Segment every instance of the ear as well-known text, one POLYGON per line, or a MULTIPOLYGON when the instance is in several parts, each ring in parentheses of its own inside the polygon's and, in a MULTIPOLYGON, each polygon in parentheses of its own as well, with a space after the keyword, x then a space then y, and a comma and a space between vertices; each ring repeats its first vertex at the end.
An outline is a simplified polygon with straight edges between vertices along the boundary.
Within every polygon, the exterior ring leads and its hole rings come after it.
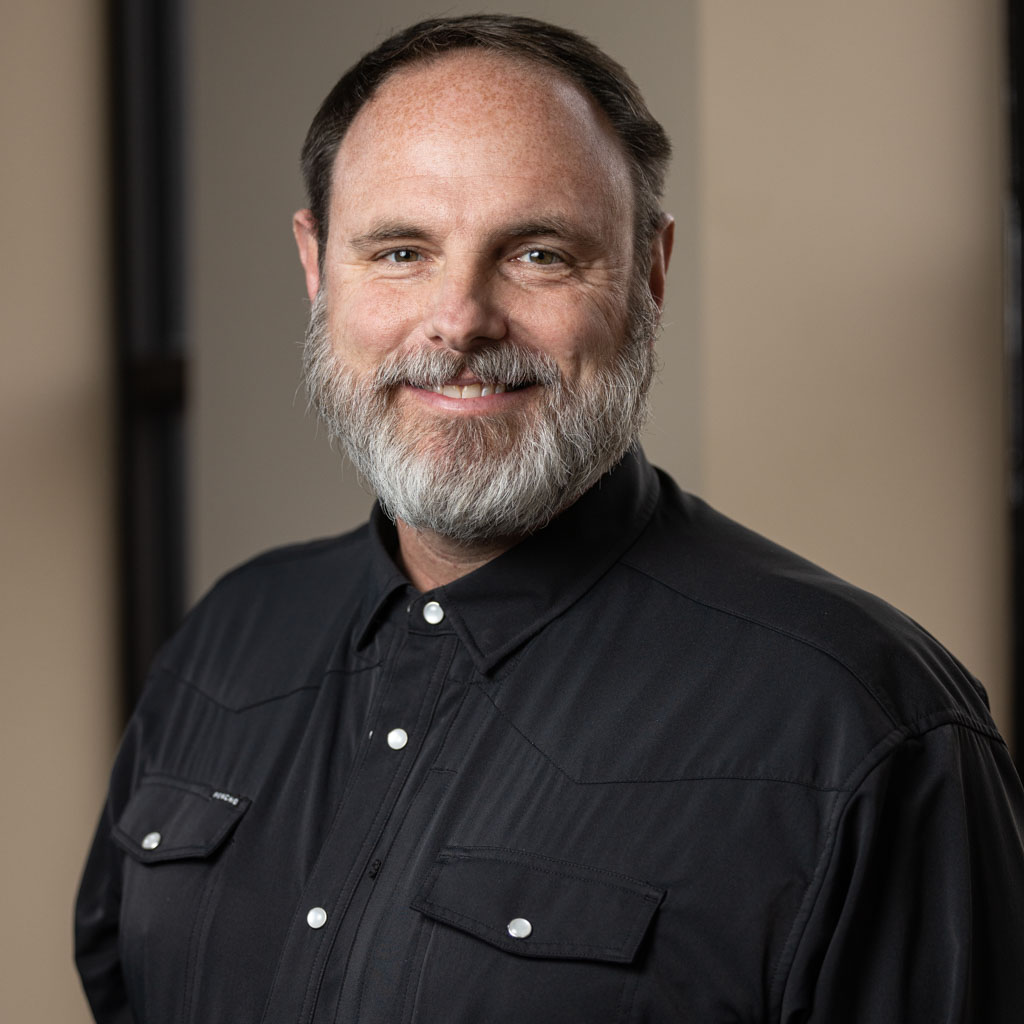
POLYGON ((651 266, 649 278, 649 285, 652 297, 660 310, 663 306, 666 287, 666 274, 673 247, 675 219, 666 214, 662 225, 655 234, 651 244, 651 266))
POLYGON ((319 245, 317 235, 317 223, 310 209, 301 209, 294 214, 292 224, 300 260, 304 270, 307 291, 310 301, 314 300, 320 285, 319 256, 319 245))

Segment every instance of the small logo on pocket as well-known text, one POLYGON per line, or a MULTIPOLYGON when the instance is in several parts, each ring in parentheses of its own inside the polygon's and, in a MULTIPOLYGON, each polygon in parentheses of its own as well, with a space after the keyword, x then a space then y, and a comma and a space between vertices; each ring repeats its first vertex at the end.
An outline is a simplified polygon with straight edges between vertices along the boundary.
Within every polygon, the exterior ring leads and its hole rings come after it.
POLYGON ((222 791, 215 791, 212 795, 212 799, 222 800, 236 806, 239 804, 239 798, 222 791))

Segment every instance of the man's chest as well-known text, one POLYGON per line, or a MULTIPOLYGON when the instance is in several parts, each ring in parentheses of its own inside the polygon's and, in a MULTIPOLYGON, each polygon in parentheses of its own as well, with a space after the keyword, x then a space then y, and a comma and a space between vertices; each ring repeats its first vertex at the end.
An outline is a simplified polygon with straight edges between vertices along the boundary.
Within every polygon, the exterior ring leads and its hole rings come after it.
POLYGON ((391 640, 379 663, 333 672, 318 687, 283 689, 280 699, 238 712, 190 697, 178 736, 156 740, 132 804, 126 863, 121 948, 133 998, 147 1021, 173 1020, 545 1022, 760 1018, 772 973, 812 875, 830 805, 826 793, 763 773, 694 773, 683 698, 663 707, 645 674, 597 656, 590 680, 549 655, 524 659, 488 681, 474 676, 454 637, 420 631, 391 640), (142 841, 159 831, 167 858, 146 863, 142 841), (175 778, 191 789, 151 785, 154 776, 175 778))

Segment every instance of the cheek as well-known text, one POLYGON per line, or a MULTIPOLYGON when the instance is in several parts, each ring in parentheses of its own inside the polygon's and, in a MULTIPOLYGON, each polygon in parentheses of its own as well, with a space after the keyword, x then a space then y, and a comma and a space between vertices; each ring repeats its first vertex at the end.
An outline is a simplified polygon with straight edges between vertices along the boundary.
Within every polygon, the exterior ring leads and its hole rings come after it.
POLYGON ((332 341, 336 352, 351 366, 362 369, 373 368, 388 354, 406 342, 412 333, 418 320, 417 313, 406 296, 396 294, 396 290, 370 287, 348 288, 342 286, 331 293, 328 316, 332 341))
POLYGON ((566 302, 543 309, 521 310, 519 324, 522 329, 521 336, 525 343, 555 359, 564 373, 583 377, 596 366, 608 360, 617 349, 624 335, 625 315, 611 302, 604 301, 595 295, 575 295, 566 302))

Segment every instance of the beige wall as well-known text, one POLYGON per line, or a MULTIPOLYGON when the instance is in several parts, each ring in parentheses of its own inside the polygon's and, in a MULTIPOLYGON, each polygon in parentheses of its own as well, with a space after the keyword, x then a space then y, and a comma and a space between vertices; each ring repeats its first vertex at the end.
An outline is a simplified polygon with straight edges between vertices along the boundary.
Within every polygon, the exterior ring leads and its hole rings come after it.
POLYGON ((700 5, 700 210, 701 483, 706 496, 723 510, 894 602, 934 632, 987 683, 1000 726, 1009 728, 1006 517, 1001 332, 1001 230, 1004 158, 1002 0, 859 0, 774 0, 769 4, 707 2, 700 5))
POLYGON ((82 863, 98 813, 115 738, 112 476, 108 332, 102 3, 77 0, 4 4, 0 45, 0 138, 4 139, 0 179, 2 354, 0 358, 0 488, 3 528, 0 538, 0 671, 3 689, 0 717, 0 804, 4 831, 0 846, 0 964, 0 1020, 14 1024, 73 1024, 90 1019, 71 963, 71 908, 82 863))

